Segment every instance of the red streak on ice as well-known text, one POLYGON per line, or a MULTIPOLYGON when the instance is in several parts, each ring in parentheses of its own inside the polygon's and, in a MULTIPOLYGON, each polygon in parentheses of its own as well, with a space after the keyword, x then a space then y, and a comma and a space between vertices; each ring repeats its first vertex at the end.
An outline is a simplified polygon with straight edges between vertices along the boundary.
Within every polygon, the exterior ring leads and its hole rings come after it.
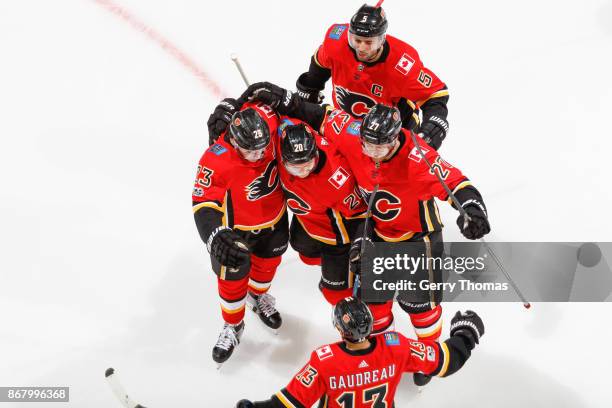
POLYGON ((191 58, 188 55, 159 33, 137 18, 131 13, 111 0, 93 0, 94 2, 103 7, 108 11, 117 17, 121 18, 124 22, 128 23, 131 27, 144 34, 151 40, 161 47, 165 51, 167 52, 185 67, 191 71, 198 79, 215 97, 219 98, 225 94, 217 83, 209 77, 209 75, 191 58))

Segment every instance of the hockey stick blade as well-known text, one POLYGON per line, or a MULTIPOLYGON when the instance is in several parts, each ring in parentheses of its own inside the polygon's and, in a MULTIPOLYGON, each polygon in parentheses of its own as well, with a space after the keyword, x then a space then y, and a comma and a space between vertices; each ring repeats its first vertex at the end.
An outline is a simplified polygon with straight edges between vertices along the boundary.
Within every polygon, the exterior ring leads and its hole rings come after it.
POLYGON ((130 398, 122 384, 120 382, 114 369, 115 368, 108 368, 105 372, 105 377, 111 389, 117 398, 122 404, 125 408, 147 408, 137 403, 130 398))

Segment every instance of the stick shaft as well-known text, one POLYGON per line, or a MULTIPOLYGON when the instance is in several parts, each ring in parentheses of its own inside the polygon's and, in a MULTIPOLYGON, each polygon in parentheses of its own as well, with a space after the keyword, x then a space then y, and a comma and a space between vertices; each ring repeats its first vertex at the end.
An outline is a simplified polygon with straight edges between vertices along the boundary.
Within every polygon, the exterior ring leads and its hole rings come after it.
POLYGON ((241 76, 247 87, 251 84, 250 83, 245 74, 238 57, 236 54, 231 54, 231 58, 239 72, 241 76))
MULTIPOLYGON (((431 164, 425 155, 420 146, 414 132, 409 131, 412 139, 419 153, 426 163, 431 171, 435 175, 447 194, 455 205, 460 213, 464 218, 464 229, 471 219, 465 210, 461 205, 446 183, 441 177, 438 172, 434 170, 431 164)), ((485 240, 481 237, 481 241, 486 249, 507 279, 522 302, 525 308, 530 308, 530 304, 526 299, 518 287, 497 256, 485 240)))
MULTIPOLYGON (((365 250, 365 243, 368 236, 368 225, 371 218, 372 209, 379 186, 380 185, 376 184, 369 198, 368 202, 368 206, 364 223, 364 228, 361 245, 360 246, 360 256, 363 257, 365 250)), ((356 274, 353 287, 353 297, 357 297, 358 292, 360 285, 360 276, 356 274)), ((358 262, 362 262, 361 258, 358 262)))

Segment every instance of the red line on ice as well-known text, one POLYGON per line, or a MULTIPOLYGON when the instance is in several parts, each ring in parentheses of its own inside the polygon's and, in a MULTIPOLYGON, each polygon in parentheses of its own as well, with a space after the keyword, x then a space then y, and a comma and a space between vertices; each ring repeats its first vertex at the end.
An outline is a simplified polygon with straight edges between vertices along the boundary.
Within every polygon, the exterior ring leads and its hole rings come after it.
POLYGON ((144 34, 151 40, 158 44, 162 49, 170 54, 195 75, 215 97, 219 98, 226 94, 215 81, 211 79, 207 73, 192 59, 188 55, 159 33, 137 18, 132 14, 121 6, 110 0, 93 0, 94 2, 103 7, 108 11, 130 25, 131 27, 144 34))

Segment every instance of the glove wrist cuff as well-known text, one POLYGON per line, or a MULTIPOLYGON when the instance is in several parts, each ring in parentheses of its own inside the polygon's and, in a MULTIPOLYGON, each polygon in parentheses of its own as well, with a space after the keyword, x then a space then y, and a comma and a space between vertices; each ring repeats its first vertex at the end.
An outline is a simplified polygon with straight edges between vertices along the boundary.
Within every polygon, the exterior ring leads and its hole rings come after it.
POLYGON ((486 209, 483 203, 477 199, 471 198, 461 204, 461 207, 465 209, 471 206, 478 208, 483 214, 484 212, 485 217, 488 217, 486 209))
POLYGON ((450 332, 451 336, 458 332, 462 330, 469 330, 474 336, 477 341, 480 335, 477 325, 472 322, 467 320, 461 320, 455 322, 451 324, 450 332))
POLYGON ((231 230, 231 229, 225 226, 220 226, 216 228, 215 228, 209 236, 206 243, 207 250, 210 255, 211 251, 211 248, 212 242, 217 234, 221 231, 226 230, 231 230))

